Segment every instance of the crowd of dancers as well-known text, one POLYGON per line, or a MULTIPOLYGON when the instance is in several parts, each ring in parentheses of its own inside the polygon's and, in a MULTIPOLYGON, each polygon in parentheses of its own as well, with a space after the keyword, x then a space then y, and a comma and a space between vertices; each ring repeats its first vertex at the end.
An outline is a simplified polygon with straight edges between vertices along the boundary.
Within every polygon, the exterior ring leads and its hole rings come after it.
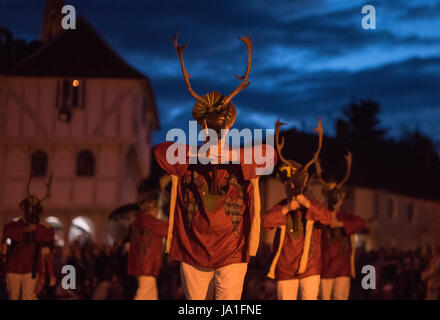
MULTIPOLYGON (((429 262, 420 256, 408 257, 391 273, 395 279, 388 274, 389 260, 380 251, 375 258, 364 253, 356 258, 354 236, 365 228, 365 219, 342 209, 346 194, 345 185, 351 173, 352 155, 348 150, 345 156, 347 170, 343 180, 331 180, 321 167, 320 153, 323 142, 323 130, 320 120, 316 129, 318 135, 316 151, 310 161, 302 164, 283 155, 284 140, 280 136, 281 121, 275 124, 275 149, 268 144, 229 148, 225 140, 236 119, 237 111, 231 100, 250 84, 248 80, 252 62, 252 40, 247 36, 239 37, 248 49, 248 64, 239 86, 227 96, 214 91, 200 97, 192 88, 183 60, 183 51, 187 45, 179 46, 175 36, 174 42, 188 91, 196 100, 193 110, 193 116, 204 135, 204 145, 199 147, 168 142, 158 144, 153 148, 154 157, 165 173, 157 184, 149 184, 138 198, 139 209, 131 226, 126 242, 119 250, 73 247, 67 263, 76 267, 81 288, 77 291, 67 290, 62 294, 91 299, 107 299, 130 297, 139 300, 165 298, 236 300, 243 298, 276 298, 282 300, 348 299, 351 285, 358 298, 395 298, 406 292, 406 298, 420 298, 422 290, 417 284, 419 278, 426 282, 426 298, 438 300, 440 288, 439 274, 440 264, 438 249, 434 249, 429 262), (261 212, 259 183, 260 177, 274 172, 284 187, 285 197, 266 212, 261 212), (377 267, 372 293, 366 288, 360 291, 360 261, 377 267), (308 193, 309 178, 313 173, 320 182, 325 201, 320 202, 308 193), (168 221, 159 219, 160 206, 168 181, 171 185, 168 221), (272 251, 260 245, 260 236, 262 228, 276 231, 272 251), (173 155, 184 150, 178 162, 173 155), (167 254, 165 265, 163 251, 167 254)), ((2 260, 4 264, 7 290, 10 299, 35 299, 39 296, 60 295, 54 263, 56 250, 53 243, 54 231, 41 220, 44 200, 50 195, 50 178, 47 184, 48 194, 41 199, 29 193, 20 205, 24 217, 5 225, 2 237, 2 260)))

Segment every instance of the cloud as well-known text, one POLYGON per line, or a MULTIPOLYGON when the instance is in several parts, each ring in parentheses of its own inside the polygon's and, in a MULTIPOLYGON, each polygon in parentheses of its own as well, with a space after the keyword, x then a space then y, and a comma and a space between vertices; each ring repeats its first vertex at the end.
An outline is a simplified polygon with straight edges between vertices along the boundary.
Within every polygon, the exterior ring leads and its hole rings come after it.
MULTIPOLYGON (((381 118, 383 127, 391 128, 391 135, 397 135, 403 127, 414 129, 418 127, 432 136, 439 137, 440 133, 437 124, 438 119, 435 115, 440 108, 440 93, 437 88, 440 81, 440 57, 435 58, 412 58, 401 62, 356 72, 337 71, 306 73, 290 82, 286 81, 283 85, 272 91, 263 91, 251 86, 235 98, 234 102, 238 110, 237 126, 241 127, 262 128, 272 128, 275 120, 280 117, 293 126, 311 131, 317 118, 322 116, 327 133, 334 133, 334 121, 341 115, 340 110, 355 98, 371 98, 376 100, 381 104, 382 110, 381 118)), ((178 127, 191 118, 192 99, 186 91, 182 80, 177 100, 188 106, 187 118, 181 118, 172 124, 178 127)), ((206 88, 215 87, 215 82, 205 82, 206 88)), ((280 71, 276 69, 274 74, 280 71)))
MULTIPOLYGON (((284 0, 262 1, 217 1, 195 0, 189 1, 71 0, 78 13, 86 16, 109 43, 131 64, 149 76, 152 82, 158 105, 163 130, 155 135, 156 142, 164 137, 164 132, 173 127, 186 126, 195 100, 187 92, 172 41, 173 35, 179 31, 179 42, 191 44, 184 52, 184 58, 193 88, 201 94, 214 90, 227 94, 240 83, 232 75, 244 73, 247 60, 247 50, 236 36, 249 33, 253 41, 254 56, 250 79, 252 85, 233 99, 238 111, 237 127, 273 127, 274 119, 280 117, 293 126, 310 130, 316 126, 316 117, 323 117, 326 132, 331 133, 341 108, 353 99, 371 97, 382 104, 382 124, 395 135, 402 126, 418 127, 439 140, 440 132, 434 121, 440 105, 439 89, 440 5, 430 0, 408 1, 369 1, 376 7, 377 29, 368 31, 361 29, 361 9, 366 1, 327 1, 321 0, 299 1, 284 0)), ((0 18, 14 33, 25 37, 39 37, 44 1, 4 0, 0 2, 0 18)))

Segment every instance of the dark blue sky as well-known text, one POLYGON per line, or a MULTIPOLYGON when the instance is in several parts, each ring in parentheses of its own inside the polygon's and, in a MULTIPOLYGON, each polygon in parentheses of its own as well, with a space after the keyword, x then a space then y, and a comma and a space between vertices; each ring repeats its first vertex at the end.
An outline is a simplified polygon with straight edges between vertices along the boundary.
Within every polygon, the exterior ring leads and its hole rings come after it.
MULTIPOLYGON (((156 142, 164 138, 164 133, 171 128, 188 126, 194 101, 186 90, 176 53, 172 44, 172 36, 179 31, 179 42, 191 44, 184 52, 185 62, 189 73, 193 75, 192 84, 196 92, 203 94, 214 89, 228 95, 239 83, 232 74, 243 74, 247 60, 247 50, 237 36, 248 33, 253 40, 254 58, 250 78, 252 85, 232 100, 238 109, 237 128, 272 128, 277 117, 291 125, 308 131, 316 126, 316 118, 321 116, 326 133, 333 134, 334 123, 342 108, 354 98, 373 98, 382 105, 381 125, 397 137, 406 129, 418 128, 438 141, 440 137, 440 1, 427 0, 339 1, 308 0, 304 1, 280 0, 255 0, 243 1, 217 0, 141 1, 119 0, 72 0, 64 2, 76 6, 77 13, 85 16, 119 54, 135 67, 150 77, 156 95, 162 130, 155 135, 156 142), (376 30, 363 30, 361 9, 367 3, 376 7, 376 30)), ((0 25, 9 27, 16 36, 32 39, 39 37, 44 0, 0 0, 0 25)))

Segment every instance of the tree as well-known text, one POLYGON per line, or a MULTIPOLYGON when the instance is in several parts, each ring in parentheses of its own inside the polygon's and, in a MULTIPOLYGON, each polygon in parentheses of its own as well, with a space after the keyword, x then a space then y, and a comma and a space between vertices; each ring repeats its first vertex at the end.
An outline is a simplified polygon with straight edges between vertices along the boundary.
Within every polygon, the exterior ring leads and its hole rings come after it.
POLYGON ((383 141, 385 133, 383 129, 379 128, 379 122, 378 115, 380 111, 380 108, 378 103, 372 100, 368 100, 355 101, 351 102, 343 111, 343 119, 338 119, 336 129, 338 137, 350 136, 353 141, 363 141, 378 142, 383 141))
POLYGON ((0 27, 0 74, 10 71, 14 65, 28 56, 36 50, 41 46, 41 42, 35 40, 29 42, 23 39, 18 39, 13 37, 12 33, 6 28, 0 27))
POLYGON ((336 123, 337 139, 342 146, 353 153, 353 160, 351 181, 361 185, 373 188, 382 188, 417 197, 436 199, 440 196, 438 185, 440 178, 440 159, 438 145, 429 137, 425 135, 418 130, 405 133, 398 141, 385 137, 385 130, 379 127, 379 120, 378 115, 380 110, 378 102, 369 100, 351 102, 343 111, 343 116, 336 123))
POLYGON ((399 143, 404 152, 412 156, 413 159, 416 166, 428 168, 432 170, 440 171, 440 157, 438 151, 438 145, 429 137, 422 133, 418 130, 411 132, 406 132, 401 139, 399 143))

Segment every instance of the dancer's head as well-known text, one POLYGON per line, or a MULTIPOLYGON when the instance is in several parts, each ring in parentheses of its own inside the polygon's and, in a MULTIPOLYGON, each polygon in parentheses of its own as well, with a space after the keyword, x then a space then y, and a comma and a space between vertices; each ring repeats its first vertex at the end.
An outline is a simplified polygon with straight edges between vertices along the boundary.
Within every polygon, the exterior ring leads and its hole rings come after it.
POLYGON ((323 171, 321 166, 320 161, 317 161, 315 166, 317 175, 322 185, 322 191, 327 200, 327 207, 331 210, 338 211, 341 207, 347 193, 344 184, 348 181, 351 171, 352 159, 352 155, 349 151, 345 156, 347 166, 347 170, 345 176, 339 183, 335 180, 331 180, 327 181, 324 180, 322 174, 323 171))
POLYGON ((312 164, 317 161, 322 146, 323 136, 323 131, 320 118, 318 121, 318 127, 314 130, 318 132, 319 137, 317 150, 311 160, 305 166, 291 159, 287 159, 282 155, 282 150, 284 146, 284 138, 280 140, 279 137, 279 133, 280 127, 284 124, 277 120, 275 127, 275 131, 276 135, 275 140, 278 156, 282 163, 280 165, 278 171, 278 179, 284 184, 287 197, 291 198, 302 193, 306 188, 309 178, 309 174, 308 170, 312 164))
POLYGON ((45 184, 46 188, 46 195, 40 199, 36 196, 30 193, 30 187, 32 179, 32 174, 31 172, 27 185, 27 193, 25 198, 21 201, 19 205, 24 214, 24 219, 27 223, 36 224, 40 221, 41 214, 43 213, 43 207, 42 205, 45 200, 50 197, 50 193, 52 178, 52 174, 50 175, 48 180, 45 184))
POLYGON ((212 91, 200 97, 191 87, 189 79, 191 77, 186 70, 183 59, 183 51, 188 45, 184 45, 178 46, 177 35, 174 38, 174 43, 180 62, 185 81, 189 92, 197 101, 194 106, 193 111, 193 116, 203 130, 204 128, 211 129, 215 131, 219 137, 222 129, 230 129, 234 123, 236 118, 237 112, 231 101, 238 93, 249 86, 248 78, 250 73, 252 58, 252 42, 248 35, 244 38, 239 36, 240 40, 244 42, 248 49, 248 65, 244 76, 235 76, 243 82, 231 93, 227 97, 216 91, 212 91))

